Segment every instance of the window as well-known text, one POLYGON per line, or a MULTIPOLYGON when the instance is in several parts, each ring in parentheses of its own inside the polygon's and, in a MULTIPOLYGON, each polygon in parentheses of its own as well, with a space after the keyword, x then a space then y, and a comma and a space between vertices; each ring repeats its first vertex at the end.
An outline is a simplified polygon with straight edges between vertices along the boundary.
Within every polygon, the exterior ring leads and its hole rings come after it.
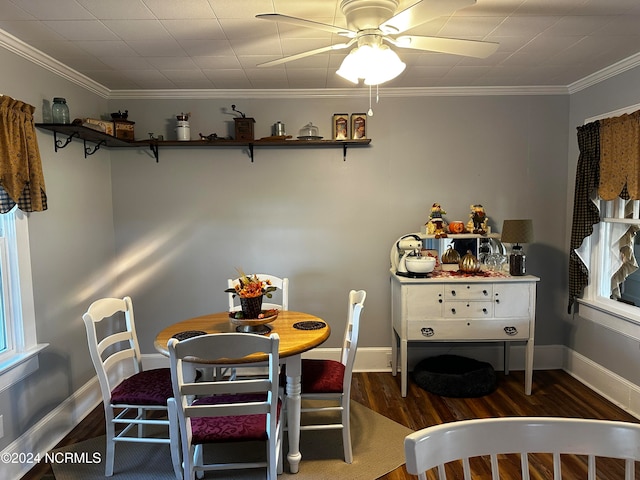
POLYGON ((15 207, 10 213, 0 215, 0 391, 4 390, 38 368, 38 359, 36 354, 47 345, 37 345, 35 325, 28 230, 28 221, 26 215, 15 207))
POLYGON ((640 229, 640 201, 626 200, 619 198, 614 201, 596 201, 600 212, 601 222, 595 225, 593 234, 586 238, 582 246, 577 252, 589 270, 589 283, 585 290, 583 298, 579 300, 581 316, 633 337, 640 339, 640 274, 636 259, 640 257, 640 237, 637 233, 640 229))

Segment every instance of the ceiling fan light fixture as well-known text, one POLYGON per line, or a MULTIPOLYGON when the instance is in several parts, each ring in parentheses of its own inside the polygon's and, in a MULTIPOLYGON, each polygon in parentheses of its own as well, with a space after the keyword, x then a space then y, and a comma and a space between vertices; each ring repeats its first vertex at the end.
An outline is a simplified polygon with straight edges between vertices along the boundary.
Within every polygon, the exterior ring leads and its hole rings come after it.
POLYGON ((364 79, 365 85, 377 85, 395 78, 403 72, 406 65, 392 49, 385 45, 362 45, 350 52, 344 60, 336 73, 356 85, 360 79, 364 79))

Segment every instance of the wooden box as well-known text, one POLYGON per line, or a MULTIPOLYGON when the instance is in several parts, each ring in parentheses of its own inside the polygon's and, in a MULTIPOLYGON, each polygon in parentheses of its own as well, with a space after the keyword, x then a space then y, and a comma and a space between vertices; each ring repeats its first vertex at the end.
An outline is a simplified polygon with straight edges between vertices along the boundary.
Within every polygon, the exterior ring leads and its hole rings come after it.
POLYGON ((108 135, 114 136, 114 123, 111 121, 100 120, 98 119, 87 118, 83 120, 83 125, 94 130, 102 132, 108 135))
POLYGON ((254 128, 255 118, 234 118, 235 124, 235 141, 250 141, 254 140, 254 128))
POLYGON ((115 134, 116 138, 123 140, 132 141, 134 140, 134 126, 135 122, 133 122, 126 120, 118 120, 114 120, 115 130, 115 134))

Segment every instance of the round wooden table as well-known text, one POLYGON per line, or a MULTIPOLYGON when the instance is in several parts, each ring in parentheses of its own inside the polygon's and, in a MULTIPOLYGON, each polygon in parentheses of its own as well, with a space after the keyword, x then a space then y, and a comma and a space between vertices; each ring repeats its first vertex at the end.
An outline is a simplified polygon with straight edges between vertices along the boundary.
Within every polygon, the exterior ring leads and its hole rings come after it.
MULTIPOLYGON (((290 467, 291 473, 297 473, 302 456, 299 450, 301 405, 301 354, 314 348, 325 342, 330 337, 330 326, 321 319, 313 315, 301 312, 289 311, 280 311, 278 317, 272 322, 268 324, 272 333, 276 333, 280 336, 279 349, 280 363, 286 365, 287 423, 288 427, 289 449, 287 456, 290 467)), ((236 325, 232 324, 228 312, 219 312, 181 321, 171 325, 157 334, 154 344, 155 348, 164 355, 169 356, 167 345, 170 338, 177 334, 184 332, 227 333, 236 332, 236 325)), ((228 363, 259 362, 266 360, 266 356, 255 356, 255 358, 248 357, 244 359, 229 359, 228 363)))

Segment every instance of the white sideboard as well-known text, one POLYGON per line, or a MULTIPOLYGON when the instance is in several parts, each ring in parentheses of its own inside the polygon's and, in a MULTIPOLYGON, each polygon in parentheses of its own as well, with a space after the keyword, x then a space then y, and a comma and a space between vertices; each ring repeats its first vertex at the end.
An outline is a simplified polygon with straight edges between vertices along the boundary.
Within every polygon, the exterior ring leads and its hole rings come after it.
POLYGON ((395 377, 400 362, 402 397, 407 395, 408 355, 408 343, 413 342, 505 342, 505 372, 508 373, 509 341, 526 341, 525 376, 525 393, 530 396, 532 385, 536 296, 536 286, 539 278, 530 275, 520 276, 436 276, 429 278, 407 278, 391 273, 392 323, 392 372, 395 377))

